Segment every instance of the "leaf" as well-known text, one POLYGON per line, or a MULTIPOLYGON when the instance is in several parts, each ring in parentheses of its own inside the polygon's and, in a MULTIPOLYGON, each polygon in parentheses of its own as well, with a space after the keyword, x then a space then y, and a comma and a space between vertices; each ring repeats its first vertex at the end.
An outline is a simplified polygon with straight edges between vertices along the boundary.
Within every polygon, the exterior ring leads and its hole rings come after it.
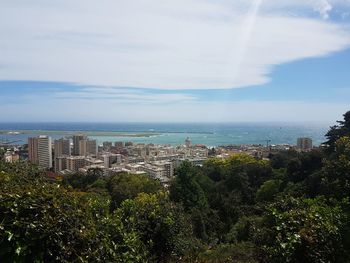
POLYGON ((8 231, 6 232, 8 235, 8 241, 11 241, 14 235, 14 234, 8 231))

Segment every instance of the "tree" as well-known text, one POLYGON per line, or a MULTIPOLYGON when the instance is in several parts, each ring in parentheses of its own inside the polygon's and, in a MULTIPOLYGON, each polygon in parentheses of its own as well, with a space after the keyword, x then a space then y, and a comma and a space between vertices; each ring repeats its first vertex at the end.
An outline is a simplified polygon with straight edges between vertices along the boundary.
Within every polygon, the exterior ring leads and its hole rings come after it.
POLYGON ((0 163, 0 256, 1 262, 112 262, 147 262, 147 256, 142 249, 143 244, 138 237, 138 233, 126 231, 120 218, 109 214, 109 200, 97 193, 76 192, 54 182, 45 179, 37 168, 26 163, 8 164, 0 163))
POLYGON ((257 192, 256 197, 258 201, 272 201, 275 197, 280 191, 281 186, 282 182, 281 180, 269 180, 265 182, 264 182, 257 192))
POLYGON ((270 160, 271 166, 275 169, 277 169, 286 168, 288 163, 291 159, 295 158, 299 155, 298 154, 295 150, 289 150, 285 151, 281 151, 275 154, 273 154, 270 156, 270 160))
POLYGON ((124 200, 131 199, 135 198, 138 194, 143 193, 147 193, 151 194, 163 189, 163 187, 159 181, 153 179, 146 175, 135 175, 123 173, 114 175, 109 179, 107 183, 107 187, 111 196, 111 209, 112 211, 118 207, 124 200))
POLYGON ((256 248, 253 243, 245 242, 247 243, 226 244, 222 244, 210 250, 208 250, 200 254, 197 262, 216 263, 259 263, 258 259, 256 255, 256 248))
POLYGON ((191 238, 192 234, 191 227, 188 220, 183 212, 181 207, 170 201, 167 193, 160 191, 154 194, 141 193, 134 199, 124 201, 116 211, 116 215, 121 219, 127 233, 136 233, 146 248, 149 255, 148 262, 167 262, 181 258, 191 246, 191 238))
POLYGON ((29 173, 26 172, 27 165, 18 164, 8 166, 7 172, 1 172, 0 177, 1 184, 0 191, 0 257, 3 262, 26 262, 59 261, 63 262, 80 260, 84 262, 91 257, 101 260, 108 259, 107 244, 107 239, 102 232, 97 231, 97 222, 108 210, 105 202, 95 198, 69 191, 57 184, 47 181, 39 174, 30 174, 32 170, 28 169, 29 173))
POLYGON ((338 125, 335 125, 330 128, 326 135, 327 140, 324 144, 326 148, 326 152, 329 154, 333 153, 335 150, 335 145, 336 141, 345 136, 350 136, 350 110, 343 115, 345 120, 341 121, 337 121, 338 125))
POLYGON ((74 174, 65 176, 64 179, 64 183, 68 184, 74 188, 80 189, 85 191, 93 184, 98 180, 103 177, 103 170, 102 170, 98 168, 92 168, 94 169, 89 169, 86 174, 82 173, 79 172, 74 174))
POLYGON ((335 197, 339 198, 348 197, 350 196, 350 137, 342 137, 335 142, 335 148, 332 157, 327 159, 324 166, 322 173, 322 183, 324 194, 335 197))
POLYGON ((207 200, 204 192, 200 185, 196 179, 199 175, 200 177, 198 168, 194 166, 189 162, 185 161, 187 162, 183 162, 176 172, 176 176, 170 187, 170 199, 176 202, 181 202, 186 210, 188 211, 194 208, 203 209, 207 207, 207 200))
POLYGON ((272 229, 270 243, 266 239, 263 245, 267 254, 266 262, 286 263, 290 262, 303 262, 307 263, 322 262, 348 262, 349 258, 343 247, 344 239, 343 231, 348 220, 346 212, 345 214, 342 206, 348 206, 347 202, 340 203, 329 201, 320 197, 315 199, 301 199, 289 198, 281 200, 270 206, 268 210, 267 221, 268 223, 266 227, 272 229))

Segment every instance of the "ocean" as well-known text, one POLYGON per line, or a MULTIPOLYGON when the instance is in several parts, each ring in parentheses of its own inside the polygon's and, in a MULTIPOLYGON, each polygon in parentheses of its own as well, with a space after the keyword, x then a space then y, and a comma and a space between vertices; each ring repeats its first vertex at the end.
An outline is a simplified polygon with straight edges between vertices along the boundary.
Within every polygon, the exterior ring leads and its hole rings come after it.
POLYGON ((266 144, 266 140, 271 140, 270 144, 286 144, 295 145, 298 137, 309 137, 313 139, 314 145, 318 145, 325 141, 325 134, 329 128, 329 124, 283 123, 198 123, 191 124, 187 123, 97 123, 0 123, 0 142, 16 142, 20 144, 26 143, 28 137, 40 135, 48 135, 55 139, 68 136, 78 132, 86 133, 90 137, 97 140, 100 145, 105 141, 130 141, 140 143, 148 143, 178 145, 183 144, 186 138, 189 137, 193 144, 203 144, 209 146, 215 146, 233 144, 266 144), (8 134, 16 131, 20 134, 8 134))

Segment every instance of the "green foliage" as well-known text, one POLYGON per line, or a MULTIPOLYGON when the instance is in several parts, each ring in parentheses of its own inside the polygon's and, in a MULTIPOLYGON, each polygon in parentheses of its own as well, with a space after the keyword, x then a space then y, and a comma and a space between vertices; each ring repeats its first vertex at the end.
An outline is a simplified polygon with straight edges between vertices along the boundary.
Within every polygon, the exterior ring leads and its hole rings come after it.
POLYGON ((223 160, 216 159, 208 161, 204 169, 219 171, 221 174, 216 178, 221 178, 215 185, 208 198, 210 207, 218 213, 220 219, 220 223, 217 223, 217 235, 219 240, 224 240, 226 235, 230 229, 232 225, 236 223, 241 216, 246 215, 255 210, 250 207, 254 204, 256 192, 257 190, 263 182, 272 176, 272 170, 268 161, 259 159, 246 155, 241 154, 239 155, 234 155, 227 159, 223 160), (209 168, 214 165, 215 169, 209 168))
POLYGON ((299 199, 289 198, 278 202, 270 206, 268 213, 269 222, 267 227, 274 230, 271 244, 265 246, 269 262, 339 262, 348 262, 349 258, 344 257, 342 232, 348 219, 343 212, 342 207, 348 203, 327 202, 325 198, 307 199, 299 199))
POLYGON ((215 182, 221 181, 223 178, 223 169, 225 162, 224 160, 216 158, 208 158, 210 159, 206 160, 203 166, 203 170, 205 175, 215 182))
POLYGON ((92 255, 99 260, 103 260, 105 256, 104 249, 109 246, 101 246, 106 241, 104 236, 97 232, 96 223, 106 212, 106 207, 100 206, 96 210, 96 203, 103 204, 105 201, 68 191, 57 184, 48 182, 38 174, 35 178, 32 173, 27 174, 19 164, 16 169, 12 166, 7 170, 20 172, 15 174, 6 172, 1 172, 2 183, 0 191, 0 258, 5 262, 59 261, 64 262, 80 260, 87 262, 92 255))
POLYGON ((194 166, 189 162, 185 162, 176 170, 176 177, 170 188, 170 195, 172 200, 176 202, 181 202, 186 210, 188 211, 195 208, 200 209, 205 209, 207 206, 207 200, 204 192, 197 179, 200 176, 198 168, 194 166))
POLYGON ((89 188, 98 180, 103 177, 103 172, 101 169, 95 168, 93 169, 89 169, 86 174, 82 173, 77 173, 70 175, 65 176, 64 179, 64 183, 69 185, 73 187, 73 188, 80 189, 85 191, 89 188))
POLYGON ((339 198, 348 197, 350 196, 350 137, 341 137, 335 144, 336 147, 331 159, 326 160, 323 170, 322 184, 325 194, 339 198))
POLYGON ((258 201, 272 201, 275 197, 280 191, 281 186, 282 182, 281 180, 269 180, 265 182, 264 182, 258 190, 256 196, 256 197, 258 201))
POLYGON ((226 237, 226 241, 230 243, 237 243, 249 241, 257 239, 256 238, 257 232, 262 223, 263 217, 255 215, 251 216, 244 216, 240 217, 238 221, 232 227, 226 237))
POLYGON ((4 154, 6 153, 6 149, 2 147, 0 147, 0 160, 1 162, 4 158, 4 154))
POLYGON ((338 125, 336 125, 332 127, 331 128, 326 135, 327 140, 328 141, 323 144, 326 146, 326 152, 331 155, 335 150, 336 146, 336 142, 342 137, 346 136, 350 137, 350 110, 343 115, 344 119, 343 121, 338 121, 338 125))
POLYGON ((257 258, 255 253, 256 247, 251 243, 239 243, 235 244, 224 244, 211 249, 204 252, 199 255, 197 262, 214 263, 230 263, 228 262, 237 263, 255 263, 259 262, 257 258))
POLYGON ((108 179, 107 187, 111 196, 111 210, 115 210, 124 200, 131 199, 135 198, 138 194, 143 193, 155 193, 158 191, 163 189, 163 187, 159 181, 151 179, 148 175, 133 175, 124 173, 115 175, 108 179))
POLYGON ((290 160, 298 157, 298 153, 294 150, 289 150, 285 151, 281 151, 272 155, 270 158, 271 166, 275 169, 286 168, 289 161, 290 160))
POLYGON ((134 200, 127 200, 122 203, 119 209, 116 210, 116 214, 121 220, 127 233, 138 233, 140 239, 144 245, 146 251, 149 251, 149 260, 156 262, 167 262, 172 259, 178 259, 183 256, 185 252, 191 244, 189 241, 191 237, 191 227, 188 220, 182 211, 181 207, 169 201, 168 194, 160 191, 154 194, 141 193, 134 200))
POLYGON ((96 193, 77 192, 51 181, 46 180, 37 168, 24 163, 10 164, 0 163, 0 256, 1 262, 142 262, 147 262, 150 255, 145 245, 141 240, 142 233, 126 229, 119 215, 113 215, 109 213, 110 200, 104 195, 96 193))
POLYGON ((307 178, 312 173, 321 169, 323 164, 323 160, 324 156, 322 151, 318 150, 312 150, 314 151, 299 154, 298 157, 291 159, 287 164, 287 173, 289 177, 289 180, 295 183, 300 182, 301 182, 307 178))

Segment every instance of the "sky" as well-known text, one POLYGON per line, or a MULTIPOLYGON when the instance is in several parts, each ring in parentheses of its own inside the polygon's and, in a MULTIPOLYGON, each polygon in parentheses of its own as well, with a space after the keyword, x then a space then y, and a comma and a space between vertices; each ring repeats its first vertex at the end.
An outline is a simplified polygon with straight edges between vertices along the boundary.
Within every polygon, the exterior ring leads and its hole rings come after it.
POLYGON ((350 0, 113 0, 10 0, 0 0, 0 122, 64 122, 68 121, 89 122, 243 122, 282 121, 299 122, 333 122, 350 108, 350 0))

